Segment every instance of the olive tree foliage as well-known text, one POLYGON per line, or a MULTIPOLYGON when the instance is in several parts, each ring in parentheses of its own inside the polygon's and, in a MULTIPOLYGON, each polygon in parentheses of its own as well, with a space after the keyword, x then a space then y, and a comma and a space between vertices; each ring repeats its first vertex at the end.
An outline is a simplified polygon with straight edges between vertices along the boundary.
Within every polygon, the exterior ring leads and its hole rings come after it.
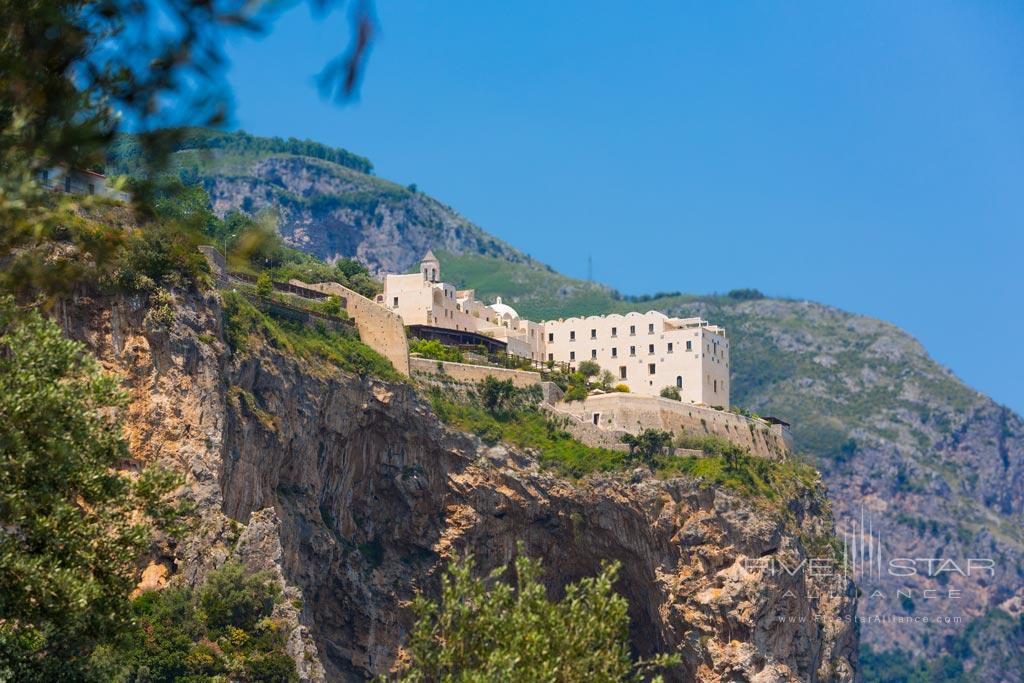
POLYGON ((479 391, 481 401, 485 409, 490 413, 496 415, 502 414, 512 401, 517 391, 511 379, 500 380, 488 375, 480 386, 479 391))
MULTIPOLYGON (((0 260, 32 277, 69 280, 73 275, 45 270, 47 259, 36 253, 42 243, 71 236, 82 252, 94 247, 87 233, 65 231, 82 209, 104 201, 96 196, 73 196, 49 192, 40 181, 40 172, 54 167, 103 171, 107 151, 117 131, 127 125, 139 132, 143 155, 153 173, 160 169, 187 125, 217 126, 225 121, 229 95, 223 86, 224 40, 229 31, 264 31, 280 11, 295 4, 249 0, 0 0, 0 226, 0 260)), ((347 0, 355 4, 352 48, 321 73, 321 87, 342 97, 355 91, 374 30, 369 0, 347 0)), ((137 210, 145 212, 152 194, 144 183, 132 188, 137 210)), ((346 0, 309 0, 320 11, 346 4, 346 0)), ((93 258, 102 257, 103 250, 95 250, 93 258)))
POLYGON ((657 457, 665 451, 672 448, 672 434, 663 430, 647 429, 637 435, 625 434, 620 437, 621 442, 628 446, 631 459, 637 460, 653 468, 657 457))
POLYGON ((0 298, 0 680, 73 680, 85 677, 86 661, 94 645, 122 627, 138 561, 151 536, 153 524, 168 526, 182 510, 166 496, 180 481, 167 470, 152 468, 133 475, 121 470, 129 466, 129 454, 119 418, 126 399, 115 377, 103 373, 79 343, 66 339, 56 325, 35 312, 23 312, 8 298, 0 298))
POLYGON ((613 590, 620 566, 616 563, 606 564, 598 575, 567 585, 562 601, 550 601, 541 580, 542 563, 525 556, 520 543, 513 584, 502 581, 503 567, 482 578, 475 575, 473 558, 455 559, 442 579, 441 596, 437 602, 418 596, 411 606, 417 618, 407 647, 412 659, 397 679, 406 682, 560 681, 567 682, 648 680, 656 669, 680 664, 677 655, 663 655, 635 663, 630 655, 628 601, 613 590))

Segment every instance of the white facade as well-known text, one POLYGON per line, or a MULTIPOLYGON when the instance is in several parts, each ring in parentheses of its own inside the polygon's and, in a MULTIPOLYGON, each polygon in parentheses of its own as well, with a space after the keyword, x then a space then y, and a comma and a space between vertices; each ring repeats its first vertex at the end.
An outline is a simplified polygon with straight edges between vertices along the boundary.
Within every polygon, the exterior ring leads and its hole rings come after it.
POLYGON ((656 311, 534 322, 520 318, 515 310, 498 300, 491 307, 476 300, 473 290, 459 290, 441 281, 440 264, 430 251, 421 263, 420 273, 405 275, 386 275, 381 303, 400 315, 405 325, 424 325, 480 333, 506 342, 508 353, 536 360, 564 362, 576 369, 581 361, 592 360, 615 377, 615 382, 627 385, 633 394, 656 396, 666 387, 677 387, 684 402, 729 407, 730 377, 729 341, 723 329, 699 318, 671 318, 656 311))
POLYGON ((725 407, 729 406, 729 342, 723 329, 698 318, 670 318, 658 311, 643 313, 633 312, 623 315, 616 314, 544 322, 545 359, 568 362, 574 367, 589 359, 614 375, 616 383, 626 384, 632 393, 657 396, 664 387, 672 386, 678 389, 683 401, 725 407))
POLYGON ((541 324, 520 318, 514 309, 498 300, 491 307, 475 299, 475 290, 458 290, 453 286, 441 281, 440 264, 430 251, 422 261, 418 273, 400 275, 386 274, 383 293, 378 301, 401 316, 405 325, 423 325, 482 334, 506 343, 507 353, 541 361, 543 357, 537 345, 542 336, 541 324))

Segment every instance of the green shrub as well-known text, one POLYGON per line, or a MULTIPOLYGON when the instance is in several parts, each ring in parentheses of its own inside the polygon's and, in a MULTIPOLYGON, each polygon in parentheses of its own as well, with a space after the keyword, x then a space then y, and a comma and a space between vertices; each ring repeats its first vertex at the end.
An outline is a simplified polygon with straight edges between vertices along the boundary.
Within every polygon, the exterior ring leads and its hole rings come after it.
POLYGON ((757 289, 745 288, 728 291, 726 296, 731 299, 743 301, 748 300, 758 300, 764 298, 764 294, 757 289))
POLYGON ((244 565, 238 562, 230 561, 219 570, 210 574, 206 582, 198 591, 198 604, 202 609, 209 627, 215 631, 225 629, 229 626, 248 631, 253 630, 260 619, 270 614, 274 601, 280 593, 280 589, 269 573, 249 573, 244 565))
POLYGON ((265 272, 261 272, 258 276, 256 281, 255 290, 258 296, 266 298, 270 297, 274 291, 273 283, 269 275, 265 272))
POLYGON ((150 308, 145 317, 146 322, 152 326, 166 329, 170 329, 174 324, 176 317, 174 309, 174 299, 173 295, 165 290, 156 290, 151 294, 149 302, 150 308))
POLYGON ((725 455, 710 455, 697 457, 683 456, 666 456, 658 459, 655 464, 656 470, 660 476, 666 477, 682 475, 700 479, 709 484, 727 487, 745 496, 760 498, 779 507, 817 487, 818 474, 812 467, 793 461, 777 462, 740 453, 727 459, 725 455))
POLYGON ((630 393, 630 390, 627 384, 619 383, 621 384, 616 384, 613 388, 614 391, 622 393, 630 393))
POLYGON ((337 317, 342 316, 343 312, 340 296, 332 295, 320 303, 319 309, 321 313, 337 317))
POLYGON ((681 396, 679 390, 674 386, 667 386, 662 388, 660 392, 660 397, 680 401, 681 401, 681 396))
POLYGON ((562 400, 569 402, 579 400, 584 400, 588 397, 589 392, 585 384, 573 384, 566 390, 562 400))
POLYGON ((119 377, 106 374, 82 344, 66 338, 57 325, 34 310, 24 311, 9 298, 0 297, 0 530, 0 680, 38 681, 79 680, 88 676, 87 656, 101 639, 111 637, 126 628, 128 597, 136 578, 138 560, 149 546, 153 526, 168 529, 183 510, 167 502, 164 496, 181 484, 181 477, 167 470, 147 469, 133 476, 125 473, 123 463, 131 458, 121 423, 127 399, 119 377))
POLYGON ((209 271, 208 265, 198 249, 203 240, 201 234, 179 223, 157 219, 142 223, 135 229, 128 232, 121 247, 113 258, 109 283, 119 289, 130 291, 149 291, 159 286, 173 288, 198 285, 209 271))
POLYGON ((415 338, 410 340, 409 345, 409 349, 411 353, 418 353, 424 357, 437 360, 451 362, 464 362, 464 355, 461 349, 455 347, 447 346, 436 340, 424 340, 415 338))
POLYGON ((633 661, 630 653, 628 601, 614 590, 619 566, 615 563, 603 566, 600 575, 569 584, 561 601, 550 602, 546 588, 540 581, 543 571, 539 561, 529 559, 520 543, 515 564, 515 584, 498 581, 503 569, 482 577, 476 576, 472 559, 454 560, 442 578, 441 600, 435 603, 419 595, 412 606, 418 620, 409 639, 410 662, 400 674, 399 681, 641 681, 648 680, 655 669, 680 665, 680 656, 661 655, 651 660, 633 661))
POLYGON ((515 393, 515 387, 511 379, 503 380, 498 380, 492 376, 487 376, 478 391, 482 403, 485 409, 492 414, 497 415, 504 412, 515 393))
POLYGON ((600 367, 596 362, 589 360, 584 360, 579 365, 577 371, 584 379, 588 380, 599 375, 601 371, 600 367))
POLYGON ((637 460, 649 466, 654 467, 656 457, 662 454, 665 450, 670 448, 672 443, 672 435, 666 431, 654 429, 646 429, 638 435, 623 434, 620 441, 628 446, 631 460, 637 460))
POLYGON ((594 472, 604 472, 624 469, 627 459, 627 453, 586 446, 574 440, 557 421, 537 408, 539 388, 532 386, 531 390, 516 389, 507 409, 499 417, 487 411, 476 400, 459 400, 437 388, 429 389, 428 396, 435 412, 442 421, 459 430, 478 435, 488 443, 504 442, 519 447, 537 449, 541 466, 553 469, 563 476, 579 478, 594 472))
POLYGON ((250 572, 239 562, 229 561, 222 567, 209 573, 205 581, 194 590, 187 587, 171 587, 144 593, 132 602, 132 612, 135 625, 94 656, 97 665, 108 672, 106 678, 120 680, 172 681, 181 680, 205 681, 219 677, 252 681, 280 682, 298 680, 294 663, 285 651, 287 634, 280 623, 272 618, 272 611, 280 592, 276 579, 268 572, 250 572))
POLYGON ((276 319, 257 309, 238 292, 223 292, 223 305, 225 338, 233 352, 240 353, 250 352, 260 344, 267 344, 276 349, 309 360, 320 360, 329 362, 346 371, 362 376, 372 376, 399 382, 401 378, 389 361, 349 333, 329 331, 321 325, 309 326, 294 322, 276 319))

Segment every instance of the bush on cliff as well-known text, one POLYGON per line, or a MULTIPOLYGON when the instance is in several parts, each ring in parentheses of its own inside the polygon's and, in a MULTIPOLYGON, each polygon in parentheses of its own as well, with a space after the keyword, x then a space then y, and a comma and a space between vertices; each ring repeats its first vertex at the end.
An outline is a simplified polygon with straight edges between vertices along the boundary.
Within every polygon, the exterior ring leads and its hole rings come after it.
POLYGON ((197 681, 238 680, 277 683, 297 680, 295 665, 285 650, 287 635, 282 623, 272 617, 273 606, 279 598, 280 590, 272 575, 266 572, 251 572, 241 563, 229 561, 219 569, 210 573, 203 584, 194 589, 187 587, 170 587, 141 594, 130 606, 134 626, 94 655, 94 667, 111 680, 136 681, 197 681))
POLYGON ((620 437, 621 442, 629 446, 629 455, 632 460, 637 460, 653 468, 656 464, 656 459, 667 450, 671 456, 672 437, 671 433, 662 430, 652 429, 647 429, 637 435, 625 434, 620 437))
POLYGON ((411 606, 418 619, 408 645, 412 661, 397 679, 408 683, 424 681, 647 681, 655 670, 680 664, 678 655, 660 655, 650 660, 633 661, 630 655, 628 601, 613 590, 619 567, 618 563, 607 564, 598 575, 567 585, 562 601, 551 602, 540 579, 543 571, 540 561, 526 557, 521 543, 515 565, 515 583, 502 582, 503 567, 485 577, 475 576, 473 559, 454 560, 442 580, 441 600, 434 602, 419 595, 411 606))
POLYGON ((276 349, 310 360, 327 361, 346 371, 362 376, 372 376, 399 382, 401 378, 390 362, 351 334, 332 331, 320 326, 310 326, 277 319, 259 310, 237 291, 223 292, 224 334, 230 348, 236 353, 247 353, 260 344, 267 344, 276 349))
POLYGON ((428 395, 435 413, 445 423, 461 431, 474 434, 489 444, 504 442, 523 448, 536 449, 540 463, 566 477, 577 478, 596 472, 605 472, 623 469, 628 457, 626 453, 587 446, 573 439, 556 420, 536 407, 538 399, 538 387, 530 389, 515 389, 504 410, 496 416, 484 408, 476 395, 470 399, 461 399, 436 388, 428 389, 428 395))
POLYGON ((136 576, 136 563, 147 546, 153 526, 169 527, 182 509, 167 502, 165 495, 178 485, 180 479, 166 470, 148 469, 134 476, 126 473, 129 450, 122 431, 122 409, 126 401, 117 378, 103 373, 95 359, 77 342, 65 338, 57 325, 33 311, 21 311, 8 297, 0 301, 0 530, 0 680, 36 681, 73 680, 90 677, 89 655, 97 643, 125 628, 128 597, 136 576))

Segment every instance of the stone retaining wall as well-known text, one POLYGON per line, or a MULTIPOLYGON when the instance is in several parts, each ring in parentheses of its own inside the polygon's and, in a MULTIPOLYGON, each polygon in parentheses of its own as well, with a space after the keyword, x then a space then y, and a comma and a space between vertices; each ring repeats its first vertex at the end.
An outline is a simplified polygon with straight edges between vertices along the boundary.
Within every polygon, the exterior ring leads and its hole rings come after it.
POLYGON ((557 404, 558 411, 575 417, 582 422, 594 425, 594 415, 597 414, 597 427, 614 433, 628 432, 636 434, 646 429, 659 429, 677 433, 684 431, 696 435, 715 434, 748 449, 752 454, 775 460, 785 459, 791 449, 782 433, 764 422, 733 413, 662 398, 620 393, 589 396, 586 400, 557 404))
POLYGON ((462 382, 483 382, 488 375, 502 381, 511 379, 514 385, 523 388, 541 384, 541 375, 536 372, 453 362, 439 361, 432 359, 416 357, 410 357, 409 364, 411 372, 420 374, 433 375, 443 374, 454 380, 462 382))
POLYGON ((410 375, 408 343, 402 319, 396 314, 366 297, 337 283, 331 282, 311 284, 292 279, 290 284, 341 297, 345 301, 347 314, 355 321, 361 341, 391 361, 397 371, 407 376, 410 375))

